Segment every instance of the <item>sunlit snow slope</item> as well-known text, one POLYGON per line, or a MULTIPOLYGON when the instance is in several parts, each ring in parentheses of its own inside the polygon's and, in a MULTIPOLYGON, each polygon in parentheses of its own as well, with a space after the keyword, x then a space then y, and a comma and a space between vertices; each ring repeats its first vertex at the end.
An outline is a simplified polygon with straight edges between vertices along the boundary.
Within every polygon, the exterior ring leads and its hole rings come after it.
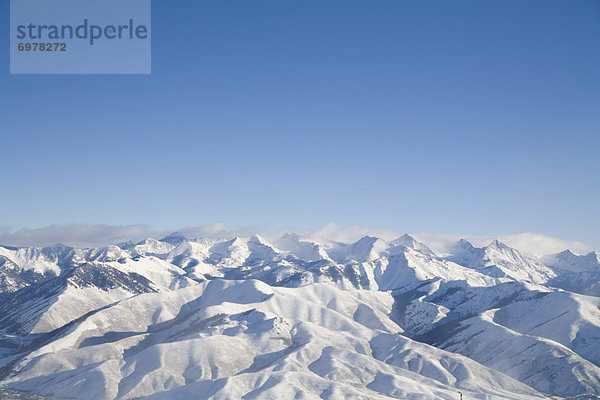
POLYGON ((461 239, 449 255, 439 256, 407 234, 393 241, 367 236, 354 243, 306 240, 289 233, 271 243, 258 236, 219 240, 187 239, 175 234, 160 240, 153 239, 92 249, 77 249, 59 245, 42 248, 0 247, 0 388, 60 399, 252 399, 390 399, 459 399, 459 390, 465 399, 600 398, 600 256, 596 252, 581 256, 565 252, 534 260, 497 241, 480 249, 461 239))

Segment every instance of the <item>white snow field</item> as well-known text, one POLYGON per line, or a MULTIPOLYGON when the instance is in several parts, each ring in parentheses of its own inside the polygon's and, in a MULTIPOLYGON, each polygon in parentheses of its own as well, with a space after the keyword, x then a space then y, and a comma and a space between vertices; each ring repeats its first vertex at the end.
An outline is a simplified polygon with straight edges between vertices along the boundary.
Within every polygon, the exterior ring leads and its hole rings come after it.
POLYGON ((0 392, 62 399, 460 399, 459 390, 464 399, 600 399, 600 254, 579 255, 568 252, 532 259, 497 241, 480 249, 461 239, 449 255, 439 256, 407 234, 393 241, 367 236, 354 243, 303 240, 297 234, 287 234, 271 243, 258 236, 223 240, 187 239, 178 235, 92 249, 78 249, 60 245, 38 248, 0 247, 0 392))

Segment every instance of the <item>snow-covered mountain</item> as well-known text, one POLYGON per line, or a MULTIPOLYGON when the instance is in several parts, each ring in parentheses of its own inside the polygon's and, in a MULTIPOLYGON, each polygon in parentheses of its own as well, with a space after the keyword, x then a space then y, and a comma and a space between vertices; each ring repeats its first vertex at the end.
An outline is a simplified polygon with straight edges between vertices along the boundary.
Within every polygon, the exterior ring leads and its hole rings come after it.
POLYGON ((551 281, 552 285, 569 291, 573 291, 578 293, 600 297, 600 255, 597 251, 584 255, 576 255, 567 250, 557 254, 542 257, 543 262, 555 271, 557 276, 551 281))
POLYGON ((477 248, 467 241, 462 239, 453 247, 451 255, 447 259, 468 267, 473 268, 488 276, 508 278, 526 282, 545 283, 556 277, 556 273, 550 268, 530 258, 523 256, 515 249, 509 247, 497 240, 482 248, 477 248))
POLYGON ((353 243, 309 240, 289 233, 271 243, 258 235, 220 240, 188 239, 177 233, 161 238, 81 250, 61 245, 38 248, 0 247, 0 386, 5 393, 20 393, 66 399, 134 399, 244 398, 415 399, 457 399, 459 390, 466 399, 600 398, 600 258, 597 251, 581 257, 568 251, 534 260, 497 241, 480 249, 461 239, 448 255, 440 256, 407 234, 393 241, 367 236, 353 243))

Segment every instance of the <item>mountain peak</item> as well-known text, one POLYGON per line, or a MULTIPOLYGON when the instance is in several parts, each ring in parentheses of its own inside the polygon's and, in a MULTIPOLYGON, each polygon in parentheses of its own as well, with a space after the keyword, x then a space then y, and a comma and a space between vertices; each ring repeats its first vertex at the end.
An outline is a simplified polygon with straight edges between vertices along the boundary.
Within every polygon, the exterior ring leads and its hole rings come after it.
POLYGON ((454 250, 467 250, 471 251, 476 249, 471 242, 470 242, 463 238, 462 238, 457 241, 454 246, 453 245, 454 250))
POLYGON ((410 243, 411 245, 418 242, 415 238, 410 235, 405 233, 401 236, 393 241, 394 242, 396 242, 400 244, 410 243))
POLYGON ((160 241, 168 243, 173 245, 176 246, 182 242, 187 240, 187 239, 184 235, 179 232, 176 231, 160 239, 160 241))
POLYGON ((560 258, 564 258, 577 257, 571 250, 567 249, 565 250, 560 252, 554 255, 557 257, 560 258))
MULTIPOLYGON (((136 243, 134 241, 130 240, 122 242, 118 243, 117 242, 117 246, 125 250, 131 249, 131 248, 135 247, 136 243)), ((137 244, 139 244, 138 242, 137 244)))
POLYGON ((490 248, 503 249, 501 250, 507 249, 511 249, 511 248, 502 242, 501 243, 498 239, 494 239, 487 247, 486 245, 486 248, 490 248))
POLYGON ((280 240, 288 240, 292 241, 299 242, 300 240, 299 236, 295 233, 291 233, 287 232, 281 236, 280 240))
POLYGON ((394 245, 400 245, 420 252, 427 255, 435 256, 435 254, 429 247, 415 239, 415 238, 408 234, 405 234, 391 242, 394 245))
POLYGON ((365 244, 370 243, 370 244, 374 243, 380 239, 377 237, 369 235, 366 235, 362 237, 354 244, 360 244, 358 243, 365 244))
POLYGON ((569 272, 583 272, 598 271, 600 268, 600 257, 598 257, 598 253, 594 251, 584 255, 576 255, 569 250, 565 250, 559 253, 543 257, 542 260, 545 264, 558 271, 569 272))
POLYGON ((72 247, 63 244, 61 243, 54 243, 54 244, 42 247, 44 248, 42 249, 55 250, 60 250, 69 249, 72 247))
POLYGON ((600 255, 598 252, 594 251, 591 252, 583 256, 584 259, 589 260, 588 262, 592 263, 590 264, 595 264, 596 266, 600 266, 600 255))
POLYGON ((265 245, 268 245, 267 241, 259 235, 257 234, 253 234, 249 239, 249 241, 265 245))

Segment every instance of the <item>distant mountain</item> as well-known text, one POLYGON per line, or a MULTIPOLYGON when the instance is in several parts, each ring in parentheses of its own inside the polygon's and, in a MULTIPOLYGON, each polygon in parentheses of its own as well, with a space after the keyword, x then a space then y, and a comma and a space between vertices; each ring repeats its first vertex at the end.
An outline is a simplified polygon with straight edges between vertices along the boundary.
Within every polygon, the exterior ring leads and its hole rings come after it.
POLYGON ((543 262, 556 272, 556 277, 550 282, 553 286, 578 293, 600 297, 600 254, 597 252, 592 252, 586 255, 576 255, 567 250, 557 254, 542 257, 543 262))
POLYGON ((257 235, 224 240, 190 239, 176 233, 166 237, 86 249, 57 245, 40 248, 0 247, 0 387, 16 396, 43 396, 68 399, 129 399, 133 398, 188 399, 200 393, 209 398, 377 398, 456 399, 459 389, 465 398, 514 399, 599 398, 600 392, 600 260, 597 251, 580 257, 568 251, 534 260, 497 241, 479 248, 461 239, 448 255, 440 256, 407 234, 391 242, 368 235, 353 243, 309 240, 291 232, 272 242, 257 235))
POLYGON ((511 248, 497 240, 482 248, 477 248, 462 238, 451 250, 451 255, 446 257, 446 259, 476 270, 486 275, 499 278, 507 278, 526 282, 545 283, 557 276, 555 272, 550 268, 542 264, 531 258, 522 255, 515 249, 511 248))

